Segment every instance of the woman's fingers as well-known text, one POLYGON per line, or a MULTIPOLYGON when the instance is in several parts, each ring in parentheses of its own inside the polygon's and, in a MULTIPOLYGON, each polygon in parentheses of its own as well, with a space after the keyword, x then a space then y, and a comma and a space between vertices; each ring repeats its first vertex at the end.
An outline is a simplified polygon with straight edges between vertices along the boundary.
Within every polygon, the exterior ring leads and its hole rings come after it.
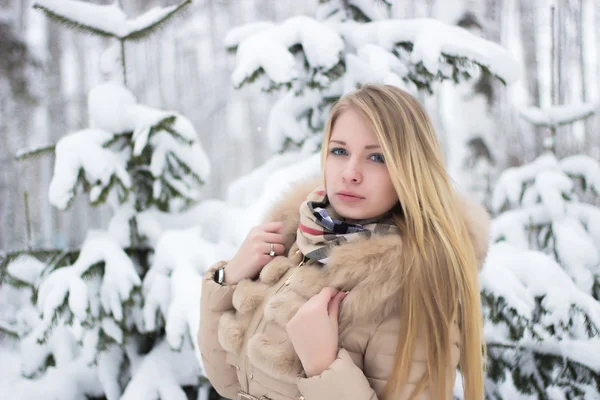
POLYGON ((339 310, 340 305, 344 298, 347 296, 348 292, 338 292, 330 301, 328 305, 328 313, 330 317, 334 318, 335 321, 337 321, 339 310))
POLYGON ((276 222, 269 222, 259 226, 266 232, 272 233, 276 233, 280 231, 283 227, 283 222, 279 221, 274 221, 276 222))
MULTIPOLYGON (((285 246, 281 244, 275 244, 274 242, 272 247, 275 254, 276 255, 280 255, 284 254, 285 250, 285 246)), ((271 243, 264 243, 260 246, 261 248, 261 252, 264 254, 270 255, 271 251, 271 243)))
POLYGON ((270 233, 266 232, 261 235, 260 239, 267 243, 283 244, 285 243, 285 239, 283 235, 276 233, 270 233))

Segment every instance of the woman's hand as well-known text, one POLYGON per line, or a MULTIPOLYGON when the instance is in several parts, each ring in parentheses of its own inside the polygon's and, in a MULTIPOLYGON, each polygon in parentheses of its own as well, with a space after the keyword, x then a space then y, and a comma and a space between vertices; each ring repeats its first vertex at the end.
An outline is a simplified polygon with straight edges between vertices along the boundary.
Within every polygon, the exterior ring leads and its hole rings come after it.
POLYGON ((301 361, 307 377, 318 375, 328 368, 337 359, 338 347, 338 321, 339 307, 341 302, 348 292, 342 292, 330 287, 324 287, 320 293, 314 296, 301 306, 294 317, 287 323, 286 329, 293 346, 301 361))
POLYGON ((243 279, 252 278, 258 275, 264 266, 273 258, 269 254, 271 250, 271 243, 276 254, 281 254, 285 251, 284 244, 284 235, 278 232, 283 228, 283 222, 271 222, 254 227, 247 236, 232 260, 228 262, 225 268, 225 283, 228 285, 234 285, 243 279))

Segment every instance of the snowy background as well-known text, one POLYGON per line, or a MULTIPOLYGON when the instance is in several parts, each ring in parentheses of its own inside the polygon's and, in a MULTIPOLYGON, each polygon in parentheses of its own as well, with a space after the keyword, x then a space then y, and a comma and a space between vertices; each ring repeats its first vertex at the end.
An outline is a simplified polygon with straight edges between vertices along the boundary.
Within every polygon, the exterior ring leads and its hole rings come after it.
MULTIPOLYGON (((194 344, 198 322, 201 274, 209 264, 232 255, 250 227, 258 223, 274 199, 294 182, 319 172, 318 144, 329 107, 339 96, 364 82, 396 84, 417 96, 430 112, 444 149, 448 168, 458 188, 484 204, 493 215, 490 255, 481 276, 489 360, 486 394, 490 398, 600 399, 600 114, 597 107, 600 96, 600 3, 591 0, 489 1, 446 0, 289 2, 264 0, 122 1, 0 0, 0 335, 0 393, 11 393, 10 398, 205 399, 209 393, 194 344), (89 32, 68 29, 48 18, 56 15, 89 32)), ((461 399, 460 383, 454 394, 461 399)))

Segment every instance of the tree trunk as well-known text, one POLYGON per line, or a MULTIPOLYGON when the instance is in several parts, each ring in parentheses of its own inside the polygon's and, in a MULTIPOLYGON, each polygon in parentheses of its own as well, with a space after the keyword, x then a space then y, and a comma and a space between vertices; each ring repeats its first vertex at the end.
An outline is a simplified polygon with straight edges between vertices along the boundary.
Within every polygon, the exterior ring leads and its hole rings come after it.
MULTIPOLYGON (((521 41, 523 48, 524 72, 531 106, 540 107, 540 90, 538 76, 538 66, 536 28, 537 18, 536 7, 533 2, 525 1, 519 2, 520 19, 521 17, 520 26, 521 41)), ((543 143, 543 130, 538 127, 533 127, 532 130, 534 134, 534 151, 537 155, 542 151, 543 143)))
MULTIPOLYGON (((62 42, 63 37, 62 31, 64 28, 53 22, 47 22, 47 48, 49 55, 46 67, 48 75, 46 90, 47 108, 47 143, 55 143, 66 133, 64 95, 62 91, 62 74, 61 65, 63 46, 62 42)), ((65 220, 64 211, 59 211, 54 206, 49 206, 49 210, 46 206, 42 212, 42 218, 46 218, 50 220, 51 231, 45 233, 51 235, 46 238, 52 246, 62 247, 67 245, 68 237, 67 227, 65 220)), ((45 183, 46 195, 41 199, 44 203, 49 205, 47 192, 48 184, 52 177, 52 172, 54 169, 55 158, 51 157, 42 161, 40 177, 42 177, 41 181, 45 183)))

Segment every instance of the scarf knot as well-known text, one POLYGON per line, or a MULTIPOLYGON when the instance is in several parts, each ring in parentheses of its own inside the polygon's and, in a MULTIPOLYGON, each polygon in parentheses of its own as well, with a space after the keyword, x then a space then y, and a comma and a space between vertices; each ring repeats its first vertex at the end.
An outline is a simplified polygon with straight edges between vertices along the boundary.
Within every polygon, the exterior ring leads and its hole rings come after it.
POLYGON ((343 220, 335 211, 329 202, 324 187, 320 186, 310 193, 300 208, 300 220, 297 232, 297 241, 300 251, 308 258, 326 264, 331 250, 335 247, 360 238, 369 238, 375 235, 398 234, 399 230, 392 220, 392 216, 389 212, 378 218, 352 221, 343 220))

